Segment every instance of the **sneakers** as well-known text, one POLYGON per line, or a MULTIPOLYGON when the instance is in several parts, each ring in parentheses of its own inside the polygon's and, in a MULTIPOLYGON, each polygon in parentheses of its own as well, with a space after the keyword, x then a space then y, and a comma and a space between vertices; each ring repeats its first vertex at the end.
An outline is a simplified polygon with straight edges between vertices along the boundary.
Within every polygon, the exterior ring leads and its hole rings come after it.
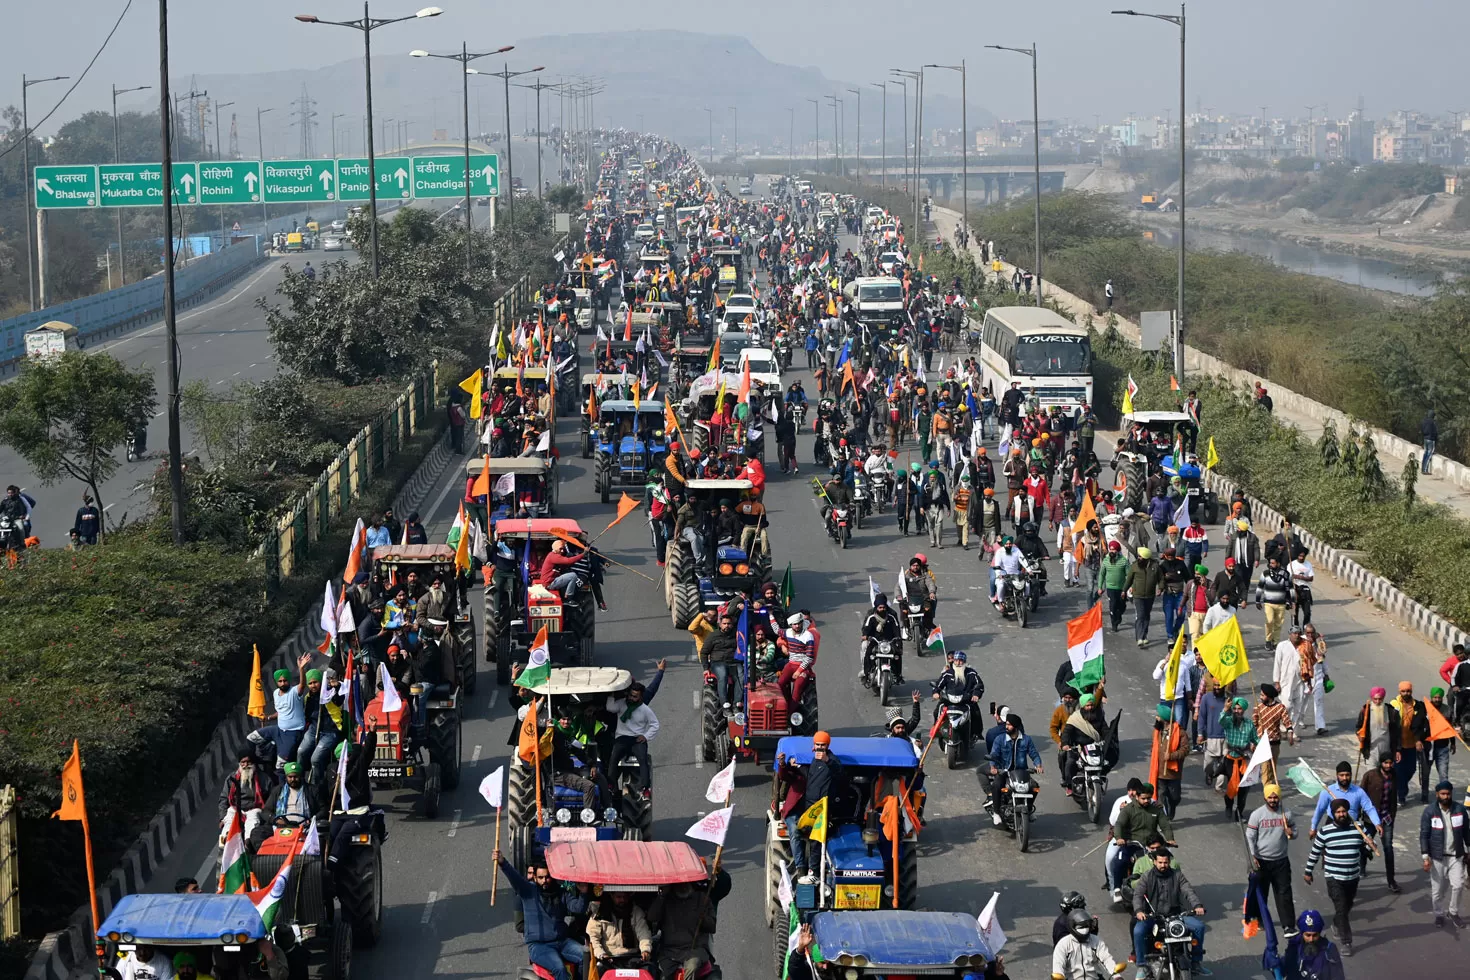
POLYGON ((807 871, 798 878, 798 884, 814 885, 817 881, 815 874, 810 871, 807 871))
POLYGON ((1434 915, 1434 924, 1436 928, 1444 928, 1445 924, 1445 917, 1441 915, 1434 915))
POLYGON ((1003 821, 999 813, 992 813, 992 821, 993 825, 998 827, 1002 825, 1003 821))
POLYGON ((1198 961, 1191 964, 1191 972, 1194 977, 1208 977, 1213 976, 1212 971, 1205 966, 1202 962, 1198 961))
POLYGON ((1288 927, 1283 930, 1283 938, 1289 939, 1298 935, 1299 931, 1293 926, 1292 927, 1288 927))
POLYGON ((1459 914, 1455 912, 1451 912, 1448 916, 1449 920, 1458 928, 1464 928, 1464 923, 1459 914))
POLYGON ((1339 941, 1338 945, 1341 956, 1345 958, 1351 957, 1353 954, 1353 949, 1352 942, 1347 940, 1339 941))
POLYGON ((1145 966, 1140 965, 1135 974, 1135 980, 1150 980, 1150 970, 1145 966))
POLYGON ((1113 888, 1110 894, 1111 900, 1113 904, 1117 905, 1122 903, 1122 893, 1121 888, 1113 888))
POLYGON ((1319 737, 1324 737, 1328 735, 1328 729, 1324 728, 1318 728, 1316 731, 1316 735, 1319 737))
POLYGON ((1387 883, 1389 891, 1394 894, 1400 894, 1401 890, 1395 881, 1389 880, 1387 883))

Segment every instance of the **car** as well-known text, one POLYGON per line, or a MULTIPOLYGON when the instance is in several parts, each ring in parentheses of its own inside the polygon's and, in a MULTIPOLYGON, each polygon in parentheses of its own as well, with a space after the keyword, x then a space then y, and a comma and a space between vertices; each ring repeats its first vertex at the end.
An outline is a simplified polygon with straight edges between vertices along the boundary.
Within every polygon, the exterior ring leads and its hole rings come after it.
POLYGON ((730 294, 726 297, 724 305, 727 317, 731 312, 739 312, 742 317, 746 314, 754 314, 757 308, 757 302, 752 294, 736 292, 730 294))
POLYGON ((889 276, 895 276, 901 273, 906 263, 902 254, 895 251, 880 253, 877 264, 883 274, 889 276))
POLYGON ((743 372, 748 363, 753 383, 779 388, 781 384, 781 367, 776 355, 772 350, 762 347, 751 346, 742 348, 739 352, 738 370, 743 372))
POLYGON ((656 237, 656 232, 655 225, 651 222, 642 222, 636 228, 634 236, 635 240, 639 242, 648 242, 653 241, 656 237))
POLYGON ((346 224, 344 220, 340 219, 336 219, 329 224, 328 229, 331 232, 340 234, 346 231, 346 224))
POLYGON ((753 186, 749 183, 742 183, 739 188, 739 194, 742 196, 751 196, 753 193, 753 186))
POLYGON ((322 236, 321 243, 321 247, 323 251, 342 251, 344 248, 344 239, 338 235, 329 234, 322 236))

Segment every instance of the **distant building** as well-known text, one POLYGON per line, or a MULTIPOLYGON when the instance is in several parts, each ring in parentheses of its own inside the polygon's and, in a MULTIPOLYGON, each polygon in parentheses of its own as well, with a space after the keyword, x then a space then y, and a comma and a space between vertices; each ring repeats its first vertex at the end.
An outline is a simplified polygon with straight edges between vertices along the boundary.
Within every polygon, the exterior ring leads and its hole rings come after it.
POLYGON ((982 152, 996 148, 999 144, 999 131, 995 128, 982 128, 976 130, 974 136, 974 149, 982 152))
POLYGON ((1428 145, 1425 137, 1417 133, 1408 134, 1383 131, 1374 135, 1372 160, 1383 162, 1423 162, 1427 159, 1428 145))

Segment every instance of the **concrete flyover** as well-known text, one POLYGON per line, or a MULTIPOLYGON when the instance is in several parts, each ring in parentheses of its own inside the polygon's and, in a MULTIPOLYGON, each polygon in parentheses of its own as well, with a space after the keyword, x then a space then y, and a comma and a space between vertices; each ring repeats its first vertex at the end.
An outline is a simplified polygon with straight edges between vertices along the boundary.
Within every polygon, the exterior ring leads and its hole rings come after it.
MULTIPOLYGON (((989 204, 1006 200, 1013 193, 1029 193, 1034 186, 1035 174, 1033 167, 1019 164, 993 165, 978 164, 972 161, 967 168, 971 197, 980 196, 980 203, 989 204)), ((946 199, 952 198, 960 191, 965 170, 959 161, 943 161, 932 166, 921 160, 921 176, 930 196, 946 199)), ((1040 173, 1043 193, 1052 193, 1075 186, 1098 168, 1092 164, 1043 164, 1040 173)), ((886 170, 881 168, 864 168, 864 174, 870 182, 876 176, 901 181, 905 175, 905 168, 889 166, 886 170)))

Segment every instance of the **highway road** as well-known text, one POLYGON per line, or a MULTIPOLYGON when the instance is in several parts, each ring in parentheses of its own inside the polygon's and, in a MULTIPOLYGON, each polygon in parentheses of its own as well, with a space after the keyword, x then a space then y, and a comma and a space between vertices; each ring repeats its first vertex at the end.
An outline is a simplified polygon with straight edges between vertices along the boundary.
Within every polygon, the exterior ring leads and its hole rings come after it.
MULTIPOLYGON (((880 729, 883 712, 856 680, 856 639, 867 604, 869 575, 890 592, 898 569, 917 549, 928 553, 942 592, 938 617, 951 649, 965 649, 987 684, 986 699, 1011 704, 1038 738, 1046 768, 1030 852, 1025 855, 979 811, 981 789, 973 765, 953 771, 929 763, 927 825, 920 836, 920 906, 976 914, 997 890, 1010 976, 1038 979, 1049 975, 1050 929, 1061 893, 1079 889, 1101 919, 1101 934, 1118 956, 1128 955, 1128 919, 1107 908, 1101 885, 1104 836, 1059 789, 1045 726, 1056 699, 1050 682, 1065 653, 1065 621, 1087 605, 1079 591, 1057 587, 1027 630, 999 618, 986 599, 986 574, 974 550, 929 548, 926 539, 901 536, 891 517, 864 526, 848 551, 839 551, 823 533, 804 468, 799 479, 773 474, 767 493, 778 570, 793 561, 798 605, 813 610, 825 640, 818 668, 823 723, 835 735, 865 736, 880 729)), ((468 707, 464 730, 464 779, 433 822, 408 815, 410 797, 378 796, 393 812, 386 848, 385 932, 379 948, 358 952, 353 969, 360 980, 510 976, 525 956, 513 923, 514 897, 502 881, 494 908, 489 893, 495 814, 475 792, 481 779, 506 761, 513 719, 504 695, 483 671, 481 688, 468 707)), ((669 673, 653 706, 663 727, 653 744, 655 836, 675 840, 709 807, 702 794, 714 768, 699 758, 699 672, 689 637, 672 629, 659 591, 635 574, 614 568, 607 589, 609 612, 599 614, 597 661, 626 668, 646 680, 663 657, 669 673)), ((1339 687, 1328 699, 1329 733, 1288 752, 1305 757, 1324 773, 1353 752, 1352 717, 1369 686, 1410 679, 1422 694, 1430 686, 1443 655, 1325 577, 1319 584, 1315 621, 1330 643, 1331 671, 1339 687)), ((1258 977, 1261 941, 1241 938, 1244 849, 1239 827, 1226 821, 1195 756, 1189 762, 1177 828, 1182 866, 1208 906, 1208 962, 1218 977, 1258 977)), ((1372 864, 1354 917, 1358 956, 1349 963, 1349 976, 1446 975, 1445 958, 1460 952, 1455 929, 1438 932, 1429 924, 1427 876, 1417 870, 1415 835, 1419 806, 1408 806, 1398 847, 1401 896, 1388 894, 1379 861, 1372 864)), ((769 772, 744 762, 738 770, 734 821, 724 854, 735 888, 722 906, 715 950, 727 977, 769 977, 772 938, 761 914, 765 806, 769 799, 769 772)), ((1150 677, 1163 643, 1139 651, 1127 627, 1106 639, 1112 710, 1122 709, 1123 760, 1111 779, 1116 789, 1145 770, 1157 685, 1150 677)), ((595 502, 589 465, 573 454, 575 420, 563 420, 557 437, 563 451, 561 513, 596 531, 611 519, 611 507, 595 502)), ((165 891, 179 874, 213 874, 214 820, 211 811, 194 825, 154 880, 165 891)), ((607 554, 643 573, 656 574, 646 525, 635 515, 602 538, 607 554)), ((1332 910, 1323 886, 1301 883, 1311 802, 1287 790, 1288 805, 1302 818, 1303 833, 1292 849, 1297 907, 1332 910)), ((448 530, 463 477, 454 464, 421 505, 436 541, 448 530)), ((925 690, 942 665, 937 658, 907 657, 908 689, 925 690)), ((1251 653, 1266 672, 1261 615, 1250 610, 1242 616, 1251 653)), ((803 435, 798 454, 809 461, 812 440, 803 435)), ((1458 756, 1454 774, 1463 785, 1466 765, 1458 756)))

